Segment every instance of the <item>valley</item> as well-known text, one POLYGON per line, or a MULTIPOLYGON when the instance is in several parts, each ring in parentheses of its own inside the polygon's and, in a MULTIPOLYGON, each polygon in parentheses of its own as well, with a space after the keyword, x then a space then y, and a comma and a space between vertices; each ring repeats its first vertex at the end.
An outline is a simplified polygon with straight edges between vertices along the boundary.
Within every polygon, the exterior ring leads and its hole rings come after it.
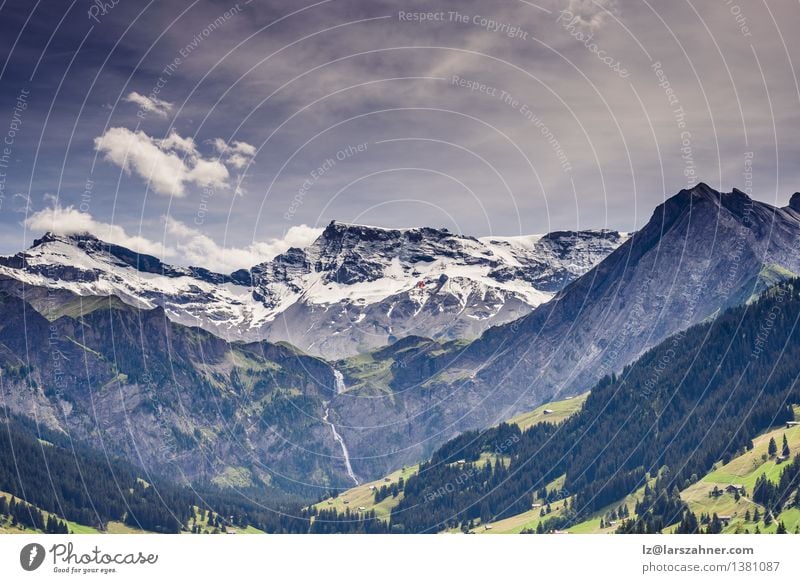
MULTIPOLYGON (((697 494, 716 475, 754 485, 761 469, 776 480, 779 468, 767 465, 737 474, 729 464, 747 454, 748 443, 790 417, 787 403, 799 402, 792 378, 796 346, 792 319, 798 315, 795 273, 800 273, 800 194, 782 209, 754 201, 738 190, 722 194, 701 183, 664 201, 642 229, 632 234, 609 231, 558 232, 543 236, 474 238, 438 229, 389 229, 332 222, 307 249, 293 249, 248 271, 222 275, 197 267, 174 267, 84 234, 44 235, 27 251, 0 260, 0 389, 9 414, 36 421, 47 431, 136 464, 143 477, 170 474, 176 488, 199 486, 281 502, 293 520, 274 528, 297 532, 428 532, 473 530, 491 533, 541 529, 576 532, 615 532, 627 528, 666 529, 688 511, 708 515, 710 505, 697 494), (279 321, 286 331, 308 330, 305 341, 272 332, 279 321), (639 515, 636 506, 656 504, 659 514, 639 515), (693 440, 703 446, 693 453, 687 448, 693 440)), ((726 529, 748 528, 739 518, 748 508, 720 506, 726 529)), ((772 501, 776 515, 788 500, 772 501)))

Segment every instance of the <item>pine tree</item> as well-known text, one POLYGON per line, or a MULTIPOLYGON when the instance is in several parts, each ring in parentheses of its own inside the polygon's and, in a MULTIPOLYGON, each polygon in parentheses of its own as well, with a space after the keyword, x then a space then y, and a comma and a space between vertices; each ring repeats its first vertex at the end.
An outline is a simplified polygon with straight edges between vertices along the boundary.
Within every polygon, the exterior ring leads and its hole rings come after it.
POLYGON ((714 513, 712 520, 709 526, 708 532, 711 534, 718 534, 722 532, 722 524, 717 514, 714 513))
POLYGON ((771 437, 768 446, 768 453, 769 457, 774 457, 777 453, 777 445, 774 438, 775 437, 771 437))
POLYGON ((684 514, 680 524, 675 532, 682 534, 692 534, 698 532, 698 523, 696 515, 690 511, 686 511, 684 514))
POLYGON ((785 434, 783 435, 782 454, 782 455, 788 458, 790 454, 790 450, 787 438, 785 434))
POLYGON ((785 526, 783 522, 781 520, 778 525, 777 529, 776 534, 787 534, 787 531, 785 526))
POLYGON ((488 503, 485 501, 481 504, 480 513, 481 523, 484 524, 488 523, 492 519, 492 514, 488 503))

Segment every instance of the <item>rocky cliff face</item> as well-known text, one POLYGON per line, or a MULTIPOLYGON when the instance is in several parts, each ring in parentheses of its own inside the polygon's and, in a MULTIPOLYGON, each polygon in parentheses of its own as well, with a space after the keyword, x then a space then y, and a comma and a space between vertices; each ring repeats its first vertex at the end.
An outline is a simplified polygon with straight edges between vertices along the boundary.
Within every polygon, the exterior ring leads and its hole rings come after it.
MULTIPOLYGON (((336 379, 332 368, 322 360, 301 354, 292 348, 263 342, 231 344, 202 330, 172 323, 161 308, 140 311, 112 298, 65 297, 64 291, 51 301, 66 316, 52 313, 49 321, 11 292, 20 291, 7 287, 8 292, 0 292, 0 382, 3 406, 109 454, 126 458, 148 470, 185 482, 212 482, 223 487, 249 488, 318 497, 332 488, 352 486, 339 446, 324 418, 326 404, 335 392, 336 379)), ((38 299, 44 301, 51 290, 38 290, 38 299)))

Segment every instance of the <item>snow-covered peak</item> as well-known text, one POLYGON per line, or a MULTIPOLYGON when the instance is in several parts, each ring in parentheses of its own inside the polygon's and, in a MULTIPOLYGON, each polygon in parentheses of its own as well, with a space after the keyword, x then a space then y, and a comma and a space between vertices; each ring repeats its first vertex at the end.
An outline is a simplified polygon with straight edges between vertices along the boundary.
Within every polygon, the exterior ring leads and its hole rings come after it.
POLYGON ((31 248, 12 257, 0 257, 0 275, 31 285, 68 290, 82 296, 113 295, 134 306, 163 307, 170 318, 185 324, 201 326, 226 338, 285 340, 315 354, 336 358, 383 345, 396 338, 411 335, 451 338, 476 336, 488 327, 521 317, 592 267, 626 240, 628 236, 611 231, 562 232, 530 236, 477 238, 431 227, 396 229, 332 222, 314 242, 303 249, 293 248, 263 264, 228 275, 215 273, 202 268, 169 266, 157 258, 104 242, 89 234, 57 235, 50 233, 36 240, 31 248))

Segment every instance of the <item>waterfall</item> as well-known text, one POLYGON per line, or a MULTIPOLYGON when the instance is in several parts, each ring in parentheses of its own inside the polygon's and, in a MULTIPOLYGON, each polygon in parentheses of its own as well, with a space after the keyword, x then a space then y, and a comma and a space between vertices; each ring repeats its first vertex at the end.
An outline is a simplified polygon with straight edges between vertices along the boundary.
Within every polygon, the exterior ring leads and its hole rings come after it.
POLYGON ((353 470, 350 459, 349 452, 343 438, 338 432, 334 424, 329 420, 330 408, 326 406, 323 421, 329 425, 332 431, 333 437, 337 441, 341 448, 346 470, 348 475, 352 479, 356 486, 360 484, 360 483, 353 470))
MULTIPOLYGON (((353 470, 348 450, 343 438, 337 430, 333 422, 329 420, 330 408, 327 401, 325 404, 325 412, 323 421, 330 426, 335 441, 340 445, 347 473, 356 485, 359 485, 360 483, 353 470)), ((336 395, 344 393, 346 390, 343 374, 338 370, 334 368, 333 373, 335 381, 334 392, 336 395)))
POLYGON ((334 368, 333 372, 335 380, 335 394, 341 394, 346 391, 346 386, 344 380, 343 374, 339 370, 334 368))

